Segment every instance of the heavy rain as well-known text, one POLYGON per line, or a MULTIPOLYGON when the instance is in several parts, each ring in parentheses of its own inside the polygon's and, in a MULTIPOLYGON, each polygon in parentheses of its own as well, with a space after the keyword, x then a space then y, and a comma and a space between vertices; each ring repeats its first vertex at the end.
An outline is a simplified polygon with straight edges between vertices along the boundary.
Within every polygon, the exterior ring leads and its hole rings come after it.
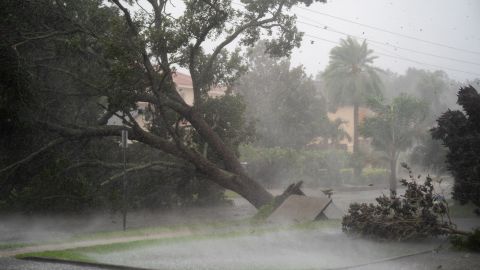
POLYGON ((5 0, 0 5, 0 269, 12 270, 35 269, 141 269, 145 270, 270 269, 480 269, 480 2, 472 0, 391 0, 5 0))

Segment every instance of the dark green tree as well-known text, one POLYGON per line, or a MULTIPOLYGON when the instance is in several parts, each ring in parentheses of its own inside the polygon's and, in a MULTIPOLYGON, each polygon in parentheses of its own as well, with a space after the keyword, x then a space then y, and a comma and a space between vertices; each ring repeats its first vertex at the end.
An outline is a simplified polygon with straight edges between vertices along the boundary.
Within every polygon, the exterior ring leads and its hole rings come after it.
MULTIPOLYGON (((189 0, 184 2, 185 7, 181 15, 173 16, 170 12, 171 7, 169 0, 147 0, 148 8, 132 9, 133 1, 111 0, 109 5, 99 0, 76 1, 70 0, 43 0, 36 2, 22 2, 14 13, 41 8, 37 17, 46 13, 58 16, 53 19, 46 19, 36 25, 37 29, 32 29, 33 23, 17 25, 18 40, 9 45, 17 57, 25 60, 29 69, 42 69, 70 79, 78 85, 83 84, 83 88, 77 87, 75 94, 97 100, 102 106, 87 110, 88 114, 93 114, 98 122, 89 120, 74 122, 64 114, 53 116, 46 114, 34 119, 35 124, 57 136, 49 142, 106 137, 118 137, 121 130, 128 130, 131 139, 160 150, 166 155, 185 161, 210 180, 222 187, 235 191, 257 207, 270 202, 274 197, 246 174, 238 159, 234 149, 209 124, 204 108, 208 91, 214 85, 230 85, 244 71, 239 51, 228 51, 226 47, 236 40, 243 46, 252 46, 263 36, 267 36, 266 53, 277 56, 287 56, 293 48, 300 45, 301 35, 295 25, 295 17, 286 11, 299 4, 311 5, 312 0, 289 1, 285 0, 243 1, 244 7, 238 8, 229 1, 189 0), (187 104, 177 91, 172 75, 175 71, 175 65, 189 69, 193 82, 194 104, 187 104), (60 49, 73 49, 85 56, 72 62, 73 56, 66 54, 62 56, 62 64, 52 63, 38 65, 38 59, 28 53, 27 47, 36 47, 47 59, 52 47, 60 49), (140 101, 148 103, 157 122, 157 130, 143 129, 133 116, 140 101), (202 154, 202 145, 191 143, 191 132, 200 137, 221 161, 220 165, 202 154), (123 119, 123 125, 104 125, 114 113, 123 119), (204 45, 207 40, 211 41, 208 46, 204 45), (213 50, 206 49, 213 44, 213 50), (189 125, 179 125, 186 121, 189 125)), ((56 91, 66 88, 61 79, 49 87, 56 91)), ((43 151, 37 151, 25 159, 15 162, 17 165, 43 151)), ((33 73, 36 82, 45 82, 39 74, 33 73)), ((32 111, 43 112, 41 108, 31 107, 32 111)), ((53 101, 59 102, 59 97, 52 97, 53 101)))
POLYGON ((458 110, 454 111, 449 110, 440 116, 437 121, 437 126, 431 129, 432 138, 441 140, 448 149, 447 158, 447 168, 452 174, 455 180, 453 191, 453 198, 463 204, 471 202, 480 208, 480 96, 475 88, 471 86, 462 87, 458 93, 458 104, 462 107, 462 111, 458 110))

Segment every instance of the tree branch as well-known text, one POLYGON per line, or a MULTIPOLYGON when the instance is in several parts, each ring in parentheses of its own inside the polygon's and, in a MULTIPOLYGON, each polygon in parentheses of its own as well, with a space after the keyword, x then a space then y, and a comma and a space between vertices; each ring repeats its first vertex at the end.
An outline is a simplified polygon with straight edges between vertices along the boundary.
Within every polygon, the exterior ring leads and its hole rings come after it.
POLYGON ((66 139, 62 138, 58 138, 49 142, 49 143, 42 147, 38 150, 32 153, 26 157, 0 170, 0 174, 14 168, 18 166, 26 163, 30 161, 34 158, 42 153, 47 150, 66 141, 66 139))
POLYGON ((242 33, 249 28, 256 27, 276 21, 281 13, 284 3, 282 2, 275 13, 271 18, 265 19, 260 21, 257 19, 238 27, 236 31, 229 36, 221 43, 217 46, 212 54, 200 75, 200 77, 204 77, 206 75, 210 72, 212 67, 215 60, 218 55, 223 49, 225 47, 232 42, 242 33))
POLYGON ((136 165, 125 170, 125 172, 121 172, 112 176, 108 179, 104 181, 100 184, 102 186, 122 177, 124 174, 128 174, 129 173, 143 170, 150 169, 155 166, 160 166, 168 168, 176 168, 185 170, 187 167, 179 165, 175 163, 165 162, 161 161, 157 161, 155 162, 151 162, 144 164, 136 165))
POLYGON ((56 36, 62 35, 66 35, 73 34, 79 32, 84 32, 79 29, 73 29, 75 30, 65 31, 54 31, 41 35, 31 37, 27 37, 23 36, 24 40, 19 42, 12 45, 10 46, 16 51, 17 51, 17 47, 22 45, 28 42, 36 40, 40 40, 45 39, 56 36))

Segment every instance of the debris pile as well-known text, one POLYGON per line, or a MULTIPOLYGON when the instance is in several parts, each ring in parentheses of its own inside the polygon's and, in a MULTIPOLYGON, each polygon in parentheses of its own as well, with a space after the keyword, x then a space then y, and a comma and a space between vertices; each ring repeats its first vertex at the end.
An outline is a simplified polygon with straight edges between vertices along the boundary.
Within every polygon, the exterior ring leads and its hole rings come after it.
POLYGON ((379 239, 394 240, 402 240, 419 239, 443 235, 458 234, 465 234, 467 233, 456 230, 455 226, 450 220, 447 203, 443 196, 434 193, 433 181, 428 175, 423 183, 418 183, 420 176, 414 177, 410 169, 405 164, 401 165, 409 170, 410 180, 401 179, 401 184, 406 187, 405 194, 400 196, 388 197, 384 195, 380 197, 376 198, 377 204, 355 203, 350 205, 347 215, 343 217, 342 224, 342 230, 348 234, 360 235, 379 239))

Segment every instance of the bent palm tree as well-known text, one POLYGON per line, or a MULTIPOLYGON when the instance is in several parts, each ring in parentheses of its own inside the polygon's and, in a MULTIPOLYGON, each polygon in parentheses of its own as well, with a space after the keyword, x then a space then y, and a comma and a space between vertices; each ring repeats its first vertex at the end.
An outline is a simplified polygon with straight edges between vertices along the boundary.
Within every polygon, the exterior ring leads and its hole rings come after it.
POLYGON ((329 103, 334 106, 345 105, 353 105, 354 122, 353 143, 353 152, 355 160, 354 167, 354 175, 357 180, 361 173, 361 167, 358 162, 359 152, 359 135, 358 131, 359 119, 359 106, 364 104, 368 96, 376 95, 380 95, 382 83, 377 73, 381 70, 371 65, 377 57, 372 55, 373 51, 369 49, 365 40, 361 44, 356 40, 350 37, 346 39, 341 39, 340 45, 332 49, 330 53, 330 62, 322 76, 325 82, 329 103))

